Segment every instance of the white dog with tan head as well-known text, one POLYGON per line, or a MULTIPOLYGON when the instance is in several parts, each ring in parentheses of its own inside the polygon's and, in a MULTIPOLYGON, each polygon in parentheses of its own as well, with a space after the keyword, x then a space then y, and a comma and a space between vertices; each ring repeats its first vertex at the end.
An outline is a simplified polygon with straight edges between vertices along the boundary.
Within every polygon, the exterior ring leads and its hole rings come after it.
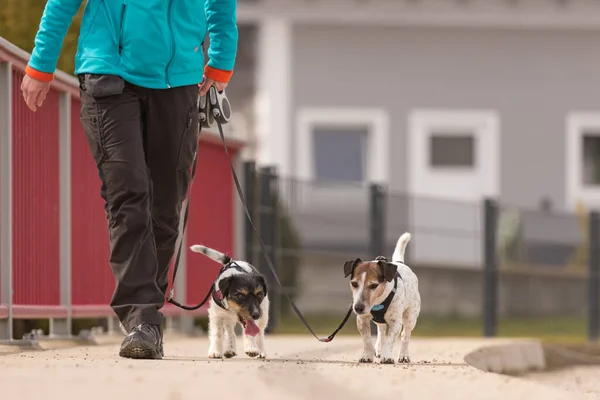
POLYGON ((396 362, 393 353, 394 343, 401 332, 401 346, 398 358, 399 363, 410 363, 409 350, 409 344, 411 333, 415 327, 420 312, 421 300, 418 288, 418 278, 404 262, 405 251, 411 236, 407 231, 398 240, 391 262, 384 257, 378 257, 372 261, 363 261, 359 258, 344 263, 344 277, 350 277, 350 285, 353 297, 353 309, 357 317, 357 323, 358 329, 363 339, 364 347, 363 353, 359 361, 363 363, 372 363, 375 357, 379 357, 382 364, 392 364, 396 362), (372 319, 378 327, 377 342, 373 346, 370 325, 372 319))

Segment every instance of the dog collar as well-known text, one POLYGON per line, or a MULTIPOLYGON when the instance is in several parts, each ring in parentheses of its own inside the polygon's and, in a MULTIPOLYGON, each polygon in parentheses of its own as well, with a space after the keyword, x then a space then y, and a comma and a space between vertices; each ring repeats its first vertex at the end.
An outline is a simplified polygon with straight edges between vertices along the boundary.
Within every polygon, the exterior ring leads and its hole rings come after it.
POLYGON ((397 289, 397 283, 400 276, 398 273, 394 278, 394 286, 392 290, 386 298, 382 303, 372 307, 370 312, 374 321, 377 323, 385 323, 385 314, 390 305, 395 294, 397 289))

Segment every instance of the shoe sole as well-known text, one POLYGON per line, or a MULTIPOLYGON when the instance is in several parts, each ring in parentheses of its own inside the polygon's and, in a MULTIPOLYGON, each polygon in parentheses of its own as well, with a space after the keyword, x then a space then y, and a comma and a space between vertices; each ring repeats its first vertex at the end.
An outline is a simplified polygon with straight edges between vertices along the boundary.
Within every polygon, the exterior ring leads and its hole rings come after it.
POLYGON ((155 348, 150 344, 137 339, 133 339, 128 343, 120 349, 119 356, 124 358, 137 359, 153 359, 157 360, 162 359, 162 354, 155 348))

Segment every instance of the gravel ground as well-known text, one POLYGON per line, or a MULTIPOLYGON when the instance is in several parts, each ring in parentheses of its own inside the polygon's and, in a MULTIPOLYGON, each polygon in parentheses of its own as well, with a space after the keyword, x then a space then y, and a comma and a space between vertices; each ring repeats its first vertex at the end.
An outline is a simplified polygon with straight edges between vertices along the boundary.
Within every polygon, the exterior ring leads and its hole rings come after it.
MULTIPOLYGON (((416 339, 411 342, 413 365, 358 365, 356 361, 361 353, 360 337, 342 337, 324 345, 309 337, 267 337, 269 357, 267 361, 250 359, 243 355, 230 360, 216 361, 206 359, 207 338, 166 340, 165 349, 167 356, 163 361, 136 361, 117 357, 118 345, 69 348, 4 355, 0 357, 0 397, 6 399, 90 399, 113 400, 143 398, 155 400, 197 400, 215 398, 272 399, 349 400, 383 398, 405 399, 482 400, 543 398, 549 400, 598 399, 598 370, 578 369, 556 374, 537 374, 529 379, 523 379, 482 372, 465 364, 462 357, 474 348, 507 340, 416 339)), ((237 349, 241 351, 241 339, 237 349)))

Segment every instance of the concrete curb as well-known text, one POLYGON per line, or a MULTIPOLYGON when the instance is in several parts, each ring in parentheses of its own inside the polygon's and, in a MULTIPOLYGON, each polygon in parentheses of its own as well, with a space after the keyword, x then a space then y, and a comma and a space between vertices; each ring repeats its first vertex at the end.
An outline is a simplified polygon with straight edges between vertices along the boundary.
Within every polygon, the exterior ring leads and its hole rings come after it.
POLYGON ((490 372, 509 375, 521 375, 529 372, 545 370, 547 366, 544 348, 541 342, 536 340, 526 341, 527 340, 479 348, 469 353, 464 357, 464 361, 469 365, 485 372, 490 372))

